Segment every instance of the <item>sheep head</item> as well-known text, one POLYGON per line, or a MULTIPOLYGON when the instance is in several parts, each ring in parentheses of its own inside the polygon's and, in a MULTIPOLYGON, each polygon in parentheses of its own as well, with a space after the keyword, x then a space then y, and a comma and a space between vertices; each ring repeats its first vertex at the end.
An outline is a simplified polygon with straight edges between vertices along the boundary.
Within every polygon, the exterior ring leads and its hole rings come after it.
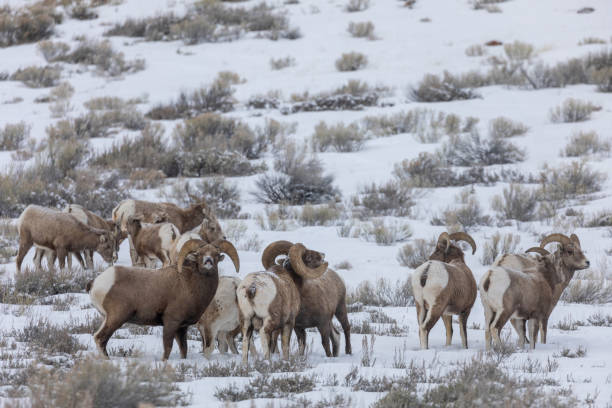
POLYGON ((140 231, 142 228, 142 224, 141 219, 133 216, 129 216, 126 225, 127 233, 133 237, 137 236, 140 231))
POLYGON ((208 218, 205 217, 202 222, 198 233, 204 241, 209 242, 214 242, 225 238, 222 231, 221 227, 218 221, 214 217, 208 218))
POLYGON ((303 244, 299 243, 295 244, 288 241, 276 241, 266 247, 262 256, 262 264, 266 270, 275 265, 280 265, 281 263, 276 261, 276 258, 281 255, 287 256, 283 263, 286 269, 290 269, 299 276, 305 279, 315 279, 321 276, 327 269, 328 263, 324 262, 325 254, 317 251, 307 249, 303 244))
POLYGON ((101 255, 105 262, 113 264, 117 261, 118 257, 118 247, 117 240, 113 233, 108 231, 100 230, 96 230, 96 234, 98 235, 98 241, 96 251, 101 255))
POLYGON ((434 251, 428 260, 435 260, 448 263, 453 260, 458 259, 464 262, 464 254, 460 247, 450 241, 464 241, 470 244, 472 248, 472 254, 474 254, 476 250, 476 243, 470 235, 464 232, 458 232, 450 234, 443 232, 439 237, 434 251))
POLYGON ((562 261, 566 267, 576 270, 586 269, 590 266, 590 262, 583 253, 579 239, 574 233, 568 238, 565 234, 555 233, 556 234, 551 234, 545 237, 540 244, 540 248, 544 248, 548 243, 557 242, 561 244, 559 250, 562 261))
POLYGON ((207 243, 204 241, 196 239, 191 239, 183 245, 179 254, 177 263, 178 271, 181 275, 184 271, 184 263, 189 262, 196 265, 196 270, 201 273, 206 274, 210 274, 217 271, 217 264, 224 259, 224 254, 228 255, 232 261, 238 273, 239 272, 240 262, 236 248, 229 242, 225 240, 220 240, 213 243, 207 243))

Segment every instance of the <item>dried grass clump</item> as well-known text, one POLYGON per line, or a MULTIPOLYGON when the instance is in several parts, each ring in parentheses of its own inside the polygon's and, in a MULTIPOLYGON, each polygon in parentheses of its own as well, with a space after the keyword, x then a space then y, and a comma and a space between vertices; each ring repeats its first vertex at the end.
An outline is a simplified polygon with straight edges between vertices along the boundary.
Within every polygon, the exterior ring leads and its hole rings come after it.
POLYGON ((569 164, 563 164, 557 167, 552 168, 545 166, 540 174, 540 187, 538 192, 540 200, 553 204, 566 202, 568 200, 595 193, 601 191, 603 183, 607 178, 606 174, 593 170, 584 162, 575 161, 569 164))
POLYGON ((341 57, 335 61, 335 65, 338 71, 344 72, 351 71, 356 71, 363 68, 367 66, 368 62, 367 58, 364 54, 356 52, 351 52, 349 53, 343 53, 341 57))
POLYGON ((350 22, 347 30, 353 37, 358 38, 366 38, 370 40, 375 40, 377 38, 374 32, 375 28, 374 24, 370 21, 365 22, 350 22))
POLYGON ((324 152, 332 149, 337 152, 353 152, 361 150, 365 142, 366 137, 364 131, 355 124, 346 125, 341 122, 332 126, 328 126, 325 122, 321 121, 315 127, 315 132, 312 137, 312 141, 313 149, 320 152, 324 152))
POLYGON ((451 136, 448 141, 444 143, 438 153, 439 157, 449 165, 474 167, 475 166, 487 166, 497 164, 506 164, 524 161, 526 154, 525 150, 519 148, 512 143, 502 138, 492 138, 484 139, 474 130, 468 135, 463 135, 451 136))
POLYGON ((599 154, 609 155, 611 149, 610 140, 602 138, 594 131, 581 131, 573 135, 563 151, 563 155, 570 157, 576 157, 599 154))
POLYGON ((374 242, 379 245, 387 246, 395 244, 395 243, 405 241, 411 237, 413 233, 409 223, 398 221, 390 221, 382 219, 375 219, 370 222, 363 223, 360 227, 359 233, 361 238, 369 242, 374 242))
POLYGON ((564 101, 562 105, 558 106, 550 110, 550 120, 554 123, 569 123, 585 121, 590 119, 592 112, 601 110, 601 107, 593 104, 587 101, 584 101, 572 98, 569 98, 564 101))
POLYGON ((0 7, 0 47, 6 47, 19 44, 36 42, 50 37, 54 32, 55 24, 61 23, 62 19, 62 15, 55 12, 54 7, 46 7, 41 2, 15 10, 7 5, 0 7))
POLYGON ((349 0, 344 9, 348 12, 358 12, 366 10, 369 6, 371 1, 367 0, 349 0))
POLYGON ((502 195, 496 195, 493 199, 491 205, 493 210, 497 212, 499 217, 506 220, 510 219, 525 222, 533 220, 535 216, 538 202, 538 192, 518 184, 511 184, 509 187, 504 189, 502 195))
POLYGON ((439 215, 434 217, 431 221, 431 225, 443 225, 450 229, 469 231, 478 226, 491 224, 491 219, 488 215, 483 215, 483 211, 477 199, 471 190, 467 189, 463 191, 455 198, 459 205, 453 207, 449 207, 439 215))
POLYGON ((429 240, 421 239, 415 239, 413 242, 402 246, 398 252, 397 259, 400 265, 414 269, 416 268, 428 260, 430 255, 433 253, 437 241, 435 237, 429 240))
POLYGON ((529 129, 527 126, 517 121, 512 120, 504 117, 499 117, 494 119, 489 122, 489 136, 492 138, 508 138, 525 134, 529 129))
POLYGON ((476 93, 462 80, 445 71, 442 77, 428 73, 417 86, 409 89, 409 97, 416 102, 447 102, 457 100, 467 100, 481 97, 476 93))
POLYGON ((361 188, 358 194, 352 197, 352 203, 356 211, 360 212, 362 217, 379 216, 395 216, 402 217, 409 216, 412 208, 416 203, 418 193, 409 185, 400 181, 392 180, 385 183, 367 185, 361 188))
POLYGON ((31 127, 24 122, 20 122, 15 124, 6 124, 4 128, 0 129, 0 150, 18 150, 23 146, 23 142, 30 136, 31 127))
POLYGON ((39 88, 52 87, 57 85, 61 76, 62 68, 58 66, 53 66, 49 65, 44 67, 32 66, 26 68, 20 69, 11 75, 9 79, 22 82, 27 86, 33 88, 39 88))
POLYGON ((412 287, 410 277, 403 281, 397 281, 393 283, 389 280, 385 278, 380 278, 374 283, 368 281, 364 281, 358 285, 355 289, 347 291, 347 305, 352 305, 357 304, 381 307, 386 307, 390 306, 399 307, 404 307, 414 305, 414 301, 412 293, 412 287))
POLYGON ((278 59, 272 58, 270 60, 270 66, 272 70, 279 70, 292 66, 296 66, 296 59, 290 56, 286 56, 288 57, 280 58, 276 58, 278 59))

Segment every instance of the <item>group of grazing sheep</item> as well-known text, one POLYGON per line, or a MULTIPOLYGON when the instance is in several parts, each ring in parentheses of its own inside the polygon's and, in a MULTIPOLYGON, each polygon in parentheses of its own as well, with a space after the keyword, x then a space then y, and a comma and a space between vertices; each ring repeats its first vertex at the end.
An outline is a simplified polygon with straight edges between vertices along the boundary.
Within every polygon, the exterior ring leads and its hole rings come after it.
MULTIPOLYGON (((203 352, 209 358, 217 340, 220 351, 238 353, 233 339, 242 332, 242 361, 247 364, 249 351, 256 352, 252 339, 253 330, 258 330, 265 359, 277 350, 277 342, 280 335, 283 358, 288 358, 291 333, 296 332, 300 355, 305 351, 307 328, 317 328, 327 357, 338 356, 341 336, 332 322, 334 315, 341 324, 345 339, 345 353, 351 354, 350 328, 346 305, 346 287, 341 277, 329 267, 324 254, 307 248, 301 243, 277 241, 268 245, 262 253, 263 271, 248 274, 244 279, 219 275, 218 264, 227 254, 239 273, 240 262, 237 250, 224 236, 219 222, 203 201, 184 210, 174 204, 124 200, 112 211, 112 220, 106 220, 77 205, 69 205, 63 212, 30 204, 24 211, 18 221, 20 241, 16 264, 19 272, 25 255, 32 246, 36 246, 35 267, 40 269, 43 255, 51 267, 57 257, 61 269, 74 255, 84 268, 93 268, 93 251, 98 252, 106 262, 115 263, 120 245, 127 237, 133 266, 111 266, 86 285, 92 303, 105 319, 94 335, 95 342, 103 356, 108 357, 106 346, 112 334, 124 324, 163 326, 163 359, 167 360, 176 339, 182 359, 187 355, 187 328, 195 324, 202 336, 203 352), (156 269, 157 259, 163 267, 156 269)), ((546 342, 547 321, 563 290, 567 286, 575 271, 589 266, 576 235, 553 234, 544 238, 539 246, 526 250, 537 254, 505 254, 499 257, 483 277, 478 287, 485 312, 487 350, 491 345, 491 339, 500 344, 499 332, 510 318, 523 346, 527 340, 534 349, 539 329, 542 343, 546 342), (562 244, 553 255, 543 248, 552 241, 562 244), (528 320, 530 341, 525 337, 528 320)), ((476 282, 464 259, 464 254, 457 241, 467 241, 475 254, 476 242, 465 232, 445 233, 440 235, 434 251, 426 262, 417 268, 411 278, 417 314, 421 348, 428 348, 429 331, 441 316, 446 328, 446 345, 452 342, 452 315, 458 315, 463 348, 468 346, 466 326, 477 292, 476 282)))
POLYGON ((477 246, 467 233, 460 232, 452 234, 444 233, 440 235, 434 252, 427 261, 416 269, 411 279, 416 306, 421 348, 427 349, 429 332, 441 316, 446 329, 446 344, 450 346, 452 339, 452 315, 458 315, 463 348, 468 348, 466 323, 479 290, 485 314, 485 336, 486 348, 490 350, 492 339, 497 345, 501 345, 500 332, 509 319, 518 334, 521 348, 527 340, 533 350, 539 331, 542 344, 546 344, 547 322, 563 291, 568 285, 576 270, 587 269, 590 264, 582 251, 578 237, 574 233, 569 237, 559 233, 546 236, 537 247, 530 248, 525 252, 537 255, 517 254, 504 254, 499 256, 482 278, 477 290, 476 282, 464 259, 464 254, 460 247, 452 242, 462 240, 469 243, 474 254, 477 246), (560 245, 554 253, 548 252, 544 246, 557 241, 560 245), (529 341, 526 336, 526 325, 529 321, 529 341))

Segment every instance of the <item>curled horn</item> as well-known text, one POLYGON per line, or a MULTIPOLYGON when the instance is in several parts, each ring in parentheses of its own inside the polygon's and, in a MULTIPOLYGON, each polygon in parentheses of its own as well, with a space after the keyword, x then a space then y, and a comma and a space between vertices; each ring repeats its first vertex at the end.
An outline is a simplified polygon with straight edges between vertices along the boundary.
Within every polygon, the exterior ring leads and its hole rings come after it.
POLYGON ((320 266, 314 269, 307 266, 304 262, 302 257, 307 248, 302 243, 297 243, 289 249, 289 258, 292 266, 295 272, 302 277, 306 279, 315 279, 319 277, 327 270, 328 264, 327 262, 322 263, 320 266))
POLYGON ((470 244, 472 248, 472 253, 473 255, 476 251, 476 244, 473 238, 468 234, 464 232, 456 232, 452 234, 449 235, 450 239, 457 241, 464 241, 470 244))
POLYGON ((448 233, 446 232, 442 232, 444 233, 441 233, 438 239, 437 246, 440 247, 443 242, 445 242, 444 251, 447 252, 450 245, 450 238, 448 233))
POLYGON ((543 256, 551 255, 550 254, 550 252, 543 248, 539 247, 531 247, 525 251, 525 253, 534 252, 535 252, 543 256))
POLYGON ((293 243, 288 241, 280 240, 281 241, 276 241, 268 245, 264 250, 262 256, 262 263, 263 267, 267 270, 274 265, 276 257, 280 255, 286 255, 289 253, 289 249, 293 246, 293 243))
POLYGON ((179 253, 178 260, 177 259, 178 272, 182 274, 182 269, 185 259, 188 254, 197 250, 206 245, 204 241, 197 239, 190 239, 183 245, 179 253))
POLYGON ((547 236, 541 241, 540 246, 540 247, 544 248, 547 244, 554 242, 558 242, 562 244, 562 245, 566 245, 571 243, 570 239, 566 236, 562 234, 558 233, 554 233, 556 234, 551 234, 547 236))
POLYGON ((240 267, 240 262, 237 251, 233 244, 226 240, 220 240, 215 243, 215 246, 222 252, 228 255, 232 261, 238 274, 240 267))
POLYGON ((570 239, 572 242, 573 243, 580 248, 581 248, 580 240, 576 234, 571 234, 570 237, 570 239))

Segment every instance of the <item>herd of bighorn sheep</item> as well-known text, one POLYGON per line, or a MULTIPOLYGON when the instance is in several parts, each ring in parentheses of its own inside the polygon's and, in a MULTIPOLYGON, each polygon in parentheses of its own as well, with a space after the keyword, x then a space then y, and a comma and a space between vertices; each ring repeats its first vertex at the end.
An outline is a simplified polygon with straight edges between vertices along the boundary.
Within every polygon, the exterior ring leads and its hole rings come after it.
MULTIPOLYGON (((103 322, 94 335, 95 343, 102 354, 108 358, 106 346, 112 334, 125 323, 162 326, 163 360, 168 359, 175 339, 182 358, 187 356, 187 328, 193 324, 201 332, 204 356, 209 357, 216 345, 222 354, 229 349, 238 355, 234 339, 242 333, 242 361, 247 364, 249 352, 256 353, 252 337, 254 329, 258 331, 265 359, 277 350, 280 335, 283 359, 289 358, 291 332, 297 335, 300 355, 305 353, 307 328, 318 328, 326 357, 339 356, 341 334, 332 322, 334 315, 343 329, 346 355, 352 353, 346 298, 346 287, 342 278, 328 266, 324 253, 312 250, 299 243, 276 241, 265 247, 261 259, 263 270, 247 274, 242 280, 235 276, 220 276, 218 265, 228 255, 237 273, 241 269, 238 251, 226 238, 214 214, 203 201, 184 209, 170 203, 156 203, 125 199, 113 210, 111 219, 105 219, 78 205, 70 205, 62 211, 31 205, 24 210, 18 221, 19 245, 16 263, 19 272, 26 253, 35 245, 34 266, 39 270, 44 255, 50 268, 57 258, 61 269, 71 265, 72 256, 76 257, 83 268, 93 269, 93 253, 97 252, 110 266, 86 285, 93 304, 103 317, 103 322), (128 238, 132 266, 116 266, 120 244, 128 238)), ((526 342, 534 349, 539 332, 541 343, 546 343, 548 318, 577 269, 587 269, 589 265, 576 235, 551 234, 523 254, 501 254, 485 273, 478 285, 466 262, 460 240, 469 244, 473 255, 476 251, 476 241, 466 232, 444 233, 440 235, 430 258, 412 273, 411 281, 416 308, 421 348, 429 348, 429 332, 441 317, 446 329, 446 346, 452 343, 452 316, 457 315, 463 348, 468 348, 467 321, 479 291, 485 314, 485 342, 487 349, 501 342, 500 332, 509 319, 517 333, 521 347, 526 342), (554 253, 547 252, 545 246, 555 242, 560 244, 554 253)))

